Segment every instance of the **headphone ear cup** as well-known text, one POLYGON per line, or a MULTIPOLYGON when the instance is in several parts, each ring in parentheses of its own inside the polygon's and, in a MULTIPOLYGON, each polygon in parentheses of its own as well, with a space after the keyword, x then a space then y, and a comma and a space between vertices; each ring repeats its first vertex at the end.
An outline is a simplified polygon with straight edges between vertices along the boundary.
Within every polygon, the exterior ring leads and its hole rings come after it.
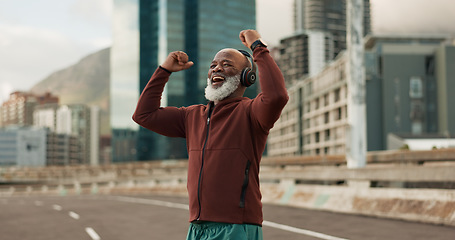
POLYGON ((246 87, 248 87, 255 83, 256 79, 256 73, 254 72, 249 68, 246 68, 242 70, 241 76, 240 80, 242 85, 246 87))

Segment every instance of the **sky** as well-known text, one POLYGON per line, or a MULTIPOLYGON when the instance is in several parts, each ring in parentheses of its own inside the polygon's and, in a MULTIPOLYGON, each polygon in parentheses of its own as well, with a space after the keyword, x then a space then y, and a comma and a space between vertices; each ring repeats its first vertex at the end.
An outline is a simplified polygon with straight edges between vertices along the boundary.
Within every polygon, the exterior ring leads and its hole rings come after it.
MULTIPOLYGON (((26 91, 52 73, 76 63, 84 56, 110 46, 112 42, 111 37, 111 26, 112 0, 0 0, 0 102, 6 100, 12 91, 26 91)), ((372 28, 374 33, 410 32, 421 33, 448 33, 455 36, 455 0, 371 0, 372 28)), ((257 29, 269 45, 277 45, 281 38, 291 35, 293 31, 293 0, 256 0, 257 6, 257 29)))

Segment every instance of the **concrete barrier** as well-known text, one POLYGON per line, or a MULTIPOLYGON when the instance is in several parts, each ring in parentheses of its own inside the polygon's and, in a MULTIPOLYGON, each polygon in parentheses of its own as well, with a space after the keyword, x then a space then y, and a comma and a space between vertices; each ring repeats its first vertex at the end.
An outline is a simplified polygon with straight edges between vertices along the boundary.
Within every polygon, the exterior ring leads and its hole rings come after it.
MULTIPOLYGON (((300 156, 284 158, 264 158, 261 164, 261 188, 263 195, 263 202, 268 203, 347 213, 400 219, 455 226, 455 148, 433 151, 393 151, 369 153, 367 167, 359 169, 347 169, 343 156, 300 156), (409 186, 422 188, 412 190, 409 186), (430 186, 436 189, 429 189, 425 186, 430 186)), ((72 166, 37 168, 24 168, 16 167, 0 169, 0 181, 11 185, 0 185, 0 197, 19 195, 68 195, 91 194, 164 194, 186 196, 186 180, 187 160, 178 161, 162 161, 116 164, 101 166, 72 166)))

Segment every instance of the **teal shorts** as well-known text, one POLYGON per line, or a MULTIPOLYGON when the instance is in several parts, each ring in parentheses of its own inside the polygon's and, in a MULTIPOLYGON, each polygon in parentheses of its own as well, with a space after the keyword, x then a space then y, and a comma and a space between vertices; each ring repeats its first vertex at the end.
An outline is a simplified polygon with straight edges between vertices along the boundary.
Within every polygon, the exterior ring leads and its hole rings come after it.
POLYGON ((257 225, 245 224, 233 224, 225 223, 207 222, 202 223, 191 223, 188 231, 187 240, 263 240, 262 227, 257 225))

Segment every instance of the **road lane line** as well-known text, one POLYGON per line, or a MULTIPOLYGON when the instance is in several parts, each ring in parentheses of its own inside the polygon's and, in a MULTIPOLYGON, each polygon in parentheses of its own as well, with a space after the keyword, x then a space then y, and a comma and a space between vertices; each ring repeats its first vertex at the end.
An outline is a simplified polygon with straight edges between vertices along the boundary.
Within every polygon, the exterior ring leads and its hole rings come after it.
POLYGON ((146 199, 129 197, 117 196, 112 197, 112 198, 118 201, 128 202, 133 203, 139 203, 152 205, 161 206, 172 208, 182 209, 185 210, 189 210, 189 206, 185 204, 175 203, 157 200, 150 199, 146 199))
POLYGON ((287 231, 305 235, 315 237, 320 239, 329 240, 347 240, 349 239, 335 237, 321 233, 303 229, 293 227, 286 225, 276 223, 264 220, 263 222, 263 226, 265 226, 279 229, 287 231))
POLYGON ((76 213, 72 211, 70 211, 69 214, 69 216, 73 218, 74 219, 78 220, 80 218, 79 214, 76 213))
POLYGON ((85 228, 85 230, 87 233, 92 239, 93 240, 99 240, 101 239, 99 235, 97 234, 93 228, 89 227, 85 228))
POLYGON ((57 211, 61 211, 62 209, 63 208, 59 205, 55 204, 52 206, 53 209, 57 211))
MULTIPOLYGON (((320 239, 329 240, 348 240, 348 239, 336 237, 321 233, 285 225, 263 220, 263 226, 271 227, 282 230, 295 233, 315 237, 320 239)), ((189 205, 177 203, 167 202, 158 200, 138 198, 119 196, 110 196, 107 198, 119 201, 133 203, 139 203, 152 205, 161 206, 186 210, 189 210, 189 205)))

